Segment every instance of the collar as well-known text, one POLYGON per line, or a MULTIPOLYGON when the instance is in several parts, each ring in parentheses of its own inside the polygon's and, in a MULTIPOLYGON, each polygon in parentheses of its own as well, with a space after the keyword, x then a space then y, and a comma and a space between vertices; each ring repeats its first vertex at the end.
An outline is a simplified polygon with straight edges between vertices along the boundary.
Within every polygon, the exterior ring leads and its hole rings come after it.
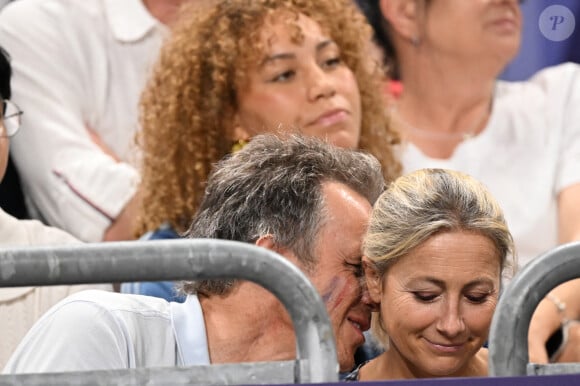
POLYGON ((196 295, 188 295, 184 303, 171 302, 171 309, 172 324, 177 343, 179 356, 183 366, 204 365, 210 365, 208 345, 203 314, 199 300, 196 295))
POLYGON ((141 0, 103 0, 107 19, 109 25, 115 38, 120 42, 129 43, 137 41, 143 38, 152 30, 162 24, 150 14, 141 0))

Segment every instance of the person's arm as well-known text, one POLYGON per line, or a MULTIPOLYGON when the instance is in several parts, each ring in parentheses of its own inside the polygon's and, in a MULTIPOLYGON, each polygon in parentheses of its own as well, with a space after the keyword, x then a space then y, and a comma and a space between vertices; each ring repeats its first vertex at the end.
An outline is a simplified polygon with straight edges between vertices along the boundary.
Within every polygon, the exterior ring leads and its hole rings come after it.
MULTIPOLYGON (((561 100, 554 99, 553 103, 562 107, 562 120, 561 157, 557 166, 559 174, 556 188, 559 192, 557 200, 558 210, 558 243, 565 243, 575 241, 580 241, 580 114, 575 106, 580 104, 580 67, 576 65, 567 65, 559 70, 563 75, 560 80, 564 84, 556 84, 557 88, 552 94, 565 99, 561 100)), ((545 345, 551 335, 561 327, 563 321, 568 320, 580 319, 580 278, 565 283, 553 289, 539 304, 531 320, 528 338, 530 362, 539 363, 546 363, 548 359, 545 345)), ((580 334, 574 333, 569 336, 578 340, 580 334)), ((580 341, 571 343, 580 345, 580 341)), ((580 362, 580 355, 575 359, 580 362)))
MULTIPOLYGON (((106 96, 105 89, 115 84, 96 84, 104 81, 108 70, 105 60, 97 61, 87 50, 91 47, 103 50, 103 58, 107 54, 97 41, 104 38, 101 31, 93 31, 87 36, 80 36, 78 25, 85 22, 91 28, 91 20, 66 20, 75 13, 54 2, 47 6, 41 2, 28 1, 9 4, 0 15, 0 44, 10 53, 13 69, 13 99, 25 113, 22 128, 12 142, 12 152, 27 193, 48 223, 63 229, 84 241, 95 241, 132 238, 132 224, 135 204, 133 199, 139 180, 138 172, 130 164, 117 161, 94 143, 87 127, 102 120, 106 114, 119 114, 118 111, 97 112, 96 108, 106 96)), ((119 131, 135 129, 132 127, 117 127, 119 131)), ((76 17, 82 19, 86 14, 80 13, 76 17)))

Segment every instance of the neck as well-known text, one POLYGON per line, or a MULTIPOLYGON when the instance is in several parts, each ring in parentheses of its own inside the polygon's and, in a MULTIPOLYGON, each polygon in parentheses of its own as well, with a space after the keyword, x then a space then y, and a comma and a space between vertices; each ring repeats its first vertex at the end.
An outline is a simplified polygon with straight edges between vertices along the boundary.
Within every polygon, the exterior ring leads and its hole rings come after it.
POLYGON ((461 368, 450 374, 436 375, 425 372, 415 366, 414 363, 403 358, 397 350, 391 348, 370 362, 361 369, 360 378, 361 381, 368 380, 411 379, 445 377, 477 377, 487 376, 488 373, 487 368, 487 350, 482 349, 474 355, 472 359, 461 368))
POLYGON ((404 90, 397 103, 393 121, 405 138, 416 145, 429 156, 439 158, 448 158, 459 143, 480 133, 485 127, 491 112, 491 106, 495 84, 495 75, 493 71, 479 74, 471 70, 476 66, 467 69, 452 62, 444 64, 442 59, 431 64, 422 64, 423 56, 415 56, 416 61, 411 65, 402 61, 402 70, 401 75, 404 86, 404 90))
POLYGON ((175 19, 177 15, 178 11, 180 7, 186 0, 142 0, 145 6, 151 15, 162 23, 168 25, 172 23, 175 19))
POLYGON ((247 282, 242 282, 234 289, 233 293, 224 297, 215 296, 207 297, 200 297, 206 328, 211 363, 228 363, 285 360, 295 358, 295 336, 290 318, 283 306, 274 296, 264 289, 254 284, 247 282))
POLYGON ((440 53, 434 48, 425 43, 418 46, 406 45, 400 47, 400 62, 401 76, 404 86, 404 91, 401 97, 399 110, 406 117, 431 123, 422 125, 417 122, 417 126, 433 127, 432 130, 447 131, 453 131, 465 126, 471 113, 477 114, 479 109, 488 108, 492 98, 495 81, 504 65, 493 58, 486 60, 476 60, 469 57, 440 53))

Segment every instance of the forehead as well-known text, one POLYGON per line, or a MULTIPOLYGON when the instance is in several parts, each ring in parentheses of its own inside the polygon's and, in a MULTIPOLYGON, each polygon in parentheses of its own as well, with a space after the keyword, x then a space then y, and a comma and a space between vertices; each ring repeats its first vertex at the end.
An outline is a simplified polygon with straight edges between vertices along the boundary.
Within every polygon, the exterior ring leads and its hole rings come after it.
POLYGON ((333 182, 325 182, 322 186, 322 193, 324 198, 322 223, 317 234, 314 250, 318 260, 318 267, 324 275, 334 275, 338 266, 342 268, 345 261, 355 264, 360 262, 362 251, 362 241, 370 217, 371 205, 366 198, 344 184, 333 182))
POLYGON ((471 277, 484 275, 494 277, 499 276, 501 269, 499 254, 493 242, 487 237, 479 233, 462 231, 450 231, 433 235, 394 264, 389 271, 394 274, 404 275, 409 280, 419 277, 435 277, 445 281, 466 280, 471 277))
POLYGON ((324 27, 312 18, 301 13, 297 13, 288 11, 279 11, 267 15, 259 32, 263 50, 269 51, 269 49, 278 45, 302 45, 307 41, 313 40, 316 42, 329 39, 329 35, 324 27))

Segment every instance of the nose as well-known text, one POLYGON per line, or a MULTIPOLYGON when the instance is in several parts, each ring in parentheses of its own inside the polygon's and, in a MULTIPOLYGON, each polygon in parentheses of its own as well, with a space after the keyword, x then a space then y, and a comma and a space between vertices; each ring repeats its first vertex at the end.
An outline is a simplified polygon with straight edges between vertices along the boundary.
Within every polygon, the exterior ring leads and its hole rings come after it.
POLYGON ((336 88, 333 79, 330 74, 326 72, 316 64, 310 69, 308 76, 308 92, 308 99, 311 101, 316 101, 320 99, 330 98, 336 94, 336 88))
POLYGON ((466 327, 464 321, 460 308, 458 299, 458 301, 448 300, 446 306, 441 308, 441 314, 438 320, 436 327, 439 333, 446 337, 450 338, 454 338, 458 336, 465 331, 466 327))

